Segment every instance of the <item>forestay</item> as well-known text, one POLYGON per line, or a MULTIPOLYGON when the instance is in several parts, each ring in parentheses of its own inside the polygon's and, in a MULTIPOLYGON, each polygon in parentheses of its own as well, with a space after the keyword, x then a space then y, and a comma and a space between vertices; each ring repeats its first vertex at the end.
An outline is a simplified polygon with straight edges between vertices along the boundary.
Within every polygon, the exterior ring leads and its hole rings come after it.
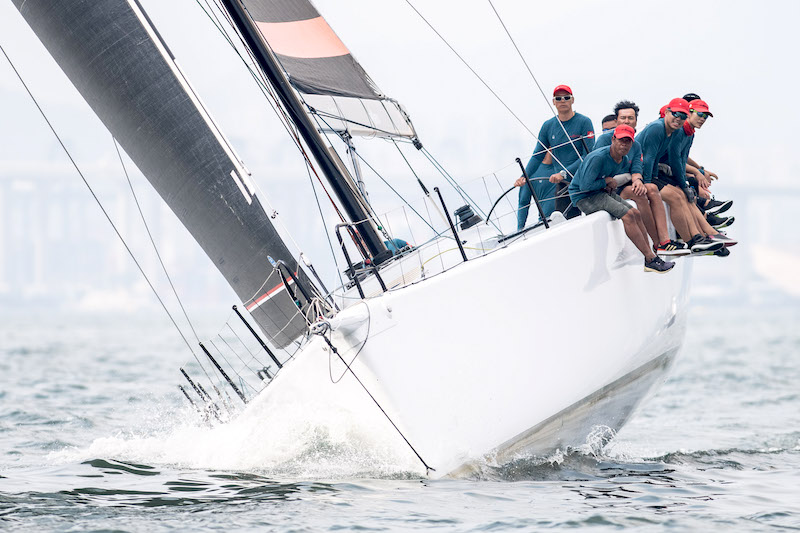
POLYGON ((305 331, 306 323, 293 299, 288 296, 280 275, 274 270, 272 261, 284 261, 305 284, 311 285, 275 229, 256 195, 249 175, 211 119, 175 63, 173 57, 135 0, 13 0, 20 12, 84 98, 217 267, 275 346, 285 347, 305 331))
POLYGON ((307 0, 243 0, 244 5, 287 74, 292 85, 301 95, 306 104, 321 118, 322 130, 347 131, 350 135, 388 137, 416 137, 415 131, 407 114, 397 102, 384 96, 372 80, 312 4, 307 0))

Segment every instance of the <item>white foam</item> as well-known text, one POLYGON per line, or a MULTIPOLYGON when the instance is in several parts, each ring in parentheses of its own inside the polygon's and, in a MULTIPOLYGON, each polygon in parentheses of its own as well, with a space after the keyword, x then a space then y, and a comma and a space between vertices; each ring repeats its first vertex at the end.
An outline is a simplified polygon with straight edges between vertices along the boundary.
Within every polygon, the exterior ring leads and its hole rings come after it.
POLYGON ((382 477, 424 472, 407 446, 365 393, 347 376, 338 384, 332 384, 328 372, 327 362, 298 360, 283 369, 271 385, 231 421, 210 427, 199 423, 198 416, 187 409, 175 414, 172 428, 138 428, 123 434, 96 439, 87 448, 65 450, 51 454, 50 458, 57 462, 73 462, 101 458, 155 465, 167 465, 182 468, 256 472, 277 477, 314 478, 382 477))

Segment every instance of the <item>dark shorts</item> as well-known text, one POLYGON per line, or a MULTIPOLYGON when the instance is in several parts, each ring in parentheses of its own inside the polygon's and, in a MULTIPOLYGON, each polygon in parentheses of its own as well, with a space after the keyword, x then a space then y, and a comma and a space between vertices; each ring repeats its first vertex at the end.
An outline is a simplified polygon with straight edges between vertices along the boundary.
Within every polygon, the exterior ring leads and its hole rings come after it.
POLYGON ((664 186, 671 185, 680 188, 678 181, 675 178, 661 174, 660 174, 652 179, 652 183, 658 187, 659 191, 663 189, 664 186))
POLYGON ((632 186, 633 182, 631 181, 630 181, 625 184, 617 188, 616 191, 615 191, 617 195, 621 195, 624 190, 629 187, 632 186))
POLYGON ((577 206, 581 211, 587 215, 598 211, 606 211, 614 218, 621 219, 632 207, 616 193, 608 193, 603 190, 588 197, 583 198, 577 202, 577 206))

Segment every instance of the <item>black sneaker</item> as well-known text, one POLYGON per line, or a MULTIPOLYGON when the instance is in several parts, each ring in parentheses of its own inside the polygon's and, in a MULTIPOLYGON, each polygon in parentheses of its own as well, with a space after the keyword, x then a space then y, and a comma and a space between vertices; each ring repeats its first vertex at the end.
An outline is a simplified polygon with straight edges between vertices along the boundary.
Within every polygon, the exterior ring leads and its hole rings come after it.
POLYGON ((716 229, 727 227, 733 224, 735 217, 722 217, 712 214, 707 214, 706 218, 709 224, 716 229))
POLYGON ((731 208, 732 204, 732 200, 722 201, 711 199, 706 203, 705 208, 705 212, 708 214, 713 214, 718 215, 726 211, 731 208))
POLYGON ((698 239, 693 238, 688 244, 693 254, 705 254, 710 252, 714 252, 724 247, 724 243, 714 241, 707 237, 702 237, 698 239))
POLYGON ((660 256, 682 256, 691 254, 691 252, 688 248, 685 243, 681 243, 673 240, 671 240, 664 244, 656 246, 654 244, 654 252, 660 256))
POLYGON ((723 247, 723 248, 714 252, 713 253, 714 256, 725 257, 729 256, 731 252, 729 250, 727 247, 723 247))
POLYGON ((656 255, 653 259, 649 260, 645 260, 644 267, 644 271, 647 272, 665 273, 672 269, 675 266, 674 262, 665 261, 656 255))
POLYGON ((719 233, 720 234, 712 235, 709 237, 712 241, 717 242, 722 242, 726 248, 734 245, 738 243, 738 241, 723 234, 719 233))

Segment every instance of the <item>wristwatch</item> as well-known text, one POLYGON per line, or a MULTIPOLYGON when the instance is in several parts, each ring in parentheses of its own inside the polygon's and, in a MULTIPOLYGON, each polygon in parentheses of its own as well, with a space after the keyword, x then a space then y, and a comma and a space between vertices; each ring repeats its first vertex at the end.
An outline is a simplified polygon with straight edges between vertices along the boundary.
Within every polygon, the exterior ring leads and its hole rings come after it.
POLYGON ((558 172, 561 174, 562 178, 566 179, 567 178, 567 174, 566 170, 563 169, 558 172))

